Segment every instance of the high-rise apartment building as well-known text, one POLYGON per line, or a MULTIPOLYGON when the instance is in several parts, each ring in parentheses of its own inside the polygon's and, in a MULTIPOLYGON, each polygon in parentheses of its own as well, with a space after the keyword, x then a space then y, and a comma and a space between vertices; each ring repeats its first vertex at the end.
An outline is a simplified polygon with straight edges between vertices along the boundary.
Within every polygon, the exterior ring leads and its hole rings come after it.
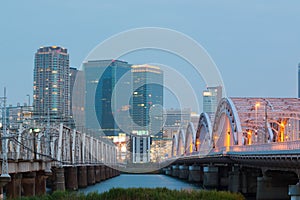
POLYGON ((35 54, 34 67, 34 75, 33 94, 34 102, 33 100, 34 114, 37 117, 44 117, 50 114, 51 120, 68 120, 70 116, 70 76, 69 59, 69 55, 67 49, 62 47, 54 46, 50 46, 48 47, 40 47, 35 54))
POLYGON ((218 104, 222 97, 222 87, 220 86, 216 86, 218 87, 206 87, 208 88, 204 91, 203 92, 203 112, 207 113, 209 116, 212 122, 214 121, 215 113, 217 109, 218 104))

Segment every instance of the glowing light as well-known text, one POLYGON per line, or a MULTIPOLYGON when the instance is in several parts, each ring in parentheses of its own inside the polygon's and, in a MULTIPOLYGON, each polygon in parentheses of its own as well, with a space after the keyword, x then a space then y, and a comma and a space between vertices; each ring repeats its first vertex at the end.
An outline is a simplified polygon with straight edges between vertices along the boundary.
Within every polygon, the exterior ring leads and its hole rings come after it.
POLYGON ((212 93, 207 91, 204 91, 203 94, 203 96, 212 96, 212 93))
POLYGON ((260 107, 260 102, 257 102, 255 105, 256 108, 260 107))

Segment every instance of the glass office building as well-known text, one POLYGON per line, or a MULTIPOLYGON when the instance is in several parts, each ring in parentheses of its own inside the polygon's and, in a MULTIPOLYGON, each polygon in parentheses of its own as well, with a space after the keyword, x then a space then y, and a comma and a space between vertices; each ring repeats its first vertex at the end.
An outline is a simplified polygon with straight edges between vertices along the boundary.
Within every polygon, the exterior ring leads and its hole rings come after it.
MULTIPOLYGON (((113 91, 115 86, 119 80, 126 72, 130 73, 131 65, 126 62, 118 60, 96 60, 94 61, 88 61, 83 64, 85 75, 86 92, 85 97, 85 122, 86 128, 97 130, 102 130, 106 136, 118 136, 122 131, 118 126, 113 116, 113 112, 118 110, 122 110, 122 107, 126 107, 126 105, 123 105, 118 108, 114 107, 117 105, 112 105, 112 99, 113 91)), ((125 82, 120 84, 125 84, 129 85, 131 83, 125 82)))
POLYGON ((151 137, 157 135, 162 134, 163 114, 162 110, 163 106, 163 74, 162 70, 158 66, 144 65, 133 65, 131 70, 132 76, 132 91, 133 93, 130 102, 131 107, 130 109, 130 113, 133 121, 131 142, 132 158, 132 163, 143 163, 150 162, 151 148, 151 137))
POLYGON ((215 117, 215 113, 217 109, 218 104, 222 97, 222 87, 220 86, 216 86, 218 87, 206 87, 208 88, 204 91, 203 92, 203 112, 208 114, 212 122, 213 122, 215 117))

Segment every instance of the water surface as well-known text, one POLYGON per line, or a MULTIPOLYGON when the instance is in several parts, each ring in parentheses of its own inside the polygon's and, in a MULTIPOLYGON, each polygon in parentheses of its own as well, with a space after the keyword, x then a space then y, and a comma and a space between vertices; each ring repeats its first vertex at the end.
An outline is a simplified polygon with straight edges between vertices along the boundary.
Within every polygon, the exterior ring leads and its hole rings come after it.
POLYGON ((163 175, 155 174, 121 174, 121 175, 111 179, 102 182, 92 186, 86 188, 78 190, 85 193, 95 192, 102 193, 106 191, 108 191, 112 188, 137 188, 141 187, 146 188, 155 188, 159 187, 161 188, 165 187, 169 189, 175 189, 179 190, 184 189, 200 189, 200 187, 194 184, 189 183, 178 179, 163 175))

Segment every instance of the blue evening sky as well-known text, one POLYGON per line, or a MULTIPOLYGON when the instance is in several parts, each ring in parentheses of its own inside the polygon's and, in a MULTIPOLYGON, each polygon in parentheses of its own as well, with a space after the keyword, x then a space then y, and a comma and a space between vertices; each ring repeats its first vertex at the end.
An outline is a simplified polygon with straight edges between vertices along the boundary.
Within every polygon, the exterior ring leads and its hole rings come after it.
MULTIPOLYGON (((218 67, 223 77, 228 95, 229 96, 297 97, 297 66, 300 61, 300 0, 274 0, 270 1, 264 0, 241 1, 237 0, 186 0, 153 0, 149 1, 133 0, 108 1, 96 0, 28 0, 24 1, 10 0, 0 2, 0 67, 1 71, 0 84, 0 96, 2 96, 2 87, 7 86, 9 103, 13 104, 27 102, 27 94, 32 95, 34 54, 40 46, 53 45, 60 45, 69 49, 71 66, 79 67, 86 56, 95 46, 110 36, 129 29, 141 27, 161 27, 173 29, 188 35, 194 39, 206 49, 218 67)), ((132 54, 127 57, 130 63, 155 62, 155 58, 149 60, 149 55, 132 54)), ((162 56, 156 62, 165 62, 169 65, 176 64, 171 56, 162 56), (163 57, 164 61, 159 60, 163 57)), ((199 88, 200 93, 204 88, 199 88)))

